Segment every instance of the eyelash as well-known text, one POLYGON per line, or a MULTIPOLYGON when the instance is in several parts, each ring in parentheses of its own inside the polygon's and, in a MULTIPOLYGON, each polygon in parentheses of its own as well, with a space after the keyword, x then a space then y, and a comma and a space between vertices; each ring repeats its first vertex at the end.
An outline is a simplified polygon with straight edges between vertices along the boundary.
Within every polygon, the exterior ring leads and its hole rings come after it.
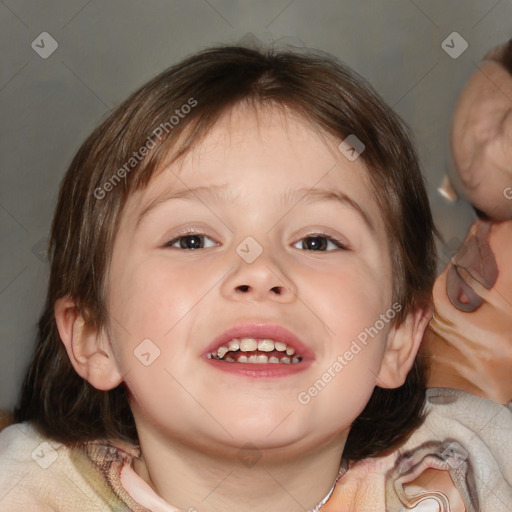
MULTIPOLYGON (((349 248, 346 243, 325 233, 311 233, 297 241, 299 242, 309 238, 324 238, 331 242, 338 247, 338 249, 346 251, 350 249, 349 248)), ((204 233, 199 232, 191 230, 186 231, 181 233, 180 232, 178 236, 164 244, 164 247, 173 248, 172 246, 181 239, 193 236, 204 236, 208 238, 204 233)), ((190 251, 199 250, 197 249, 185 249, 174 247, 177 249, 190 251)), ((310 250, 306 252, 332 252, 332 250, 328 251, 314 251, 310 250)))

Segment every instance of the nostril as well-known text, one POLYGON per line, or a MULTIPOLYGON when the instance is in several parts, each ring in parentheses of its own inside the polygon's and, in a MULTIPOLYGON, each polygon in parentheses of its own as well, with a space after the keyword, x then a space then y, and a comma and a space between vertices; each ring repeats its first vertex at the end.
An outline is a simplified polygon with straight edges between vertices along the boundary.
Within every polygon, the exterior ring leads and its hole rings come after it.
POLYGON ((249 287, 248 285, 241 285, 237 287, 237 290, 240 291, 244 292, 248 291, 249 287))
POLYGON ((282 293, 282 288, 280 286, 276 286, 271 289, 272 291, 279 295, 282 293))

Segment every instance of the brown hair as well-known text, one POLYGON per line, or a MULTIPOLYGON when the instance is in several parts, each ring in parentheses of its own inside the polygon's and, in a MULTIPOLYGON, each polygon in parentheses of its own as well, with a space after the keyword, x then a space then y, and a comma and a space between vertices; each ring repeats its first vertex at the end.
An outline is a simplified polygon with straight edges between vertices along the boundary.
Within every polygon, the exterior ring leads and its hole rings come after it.
MULTIPOLYGON (((364 80, 334 58, 318 51, 262 51, 230 46, 204 50, 171 67, 142 87, 125 101, 88 137, 75 156, 62 182, 51 230, 49 251, 51 266, 47 299, 40 321, 36 350, 26 376, 15 416, 16 421, 30 421, 46 435, 68 444, 100 438, 138 443, 137 433, 123 384, 110 391, 98 391, 74 371, 58 333, 53 310, 56 299, 70 294, 90 327, 100 329, 108 325, 109 318, 105 300, 108 271, 115 236, 124 204, 132 191, 143 188, 171 153, 176 160, 201 140, 223 113, 244 102, 287 107, 300 114, 322 132, 333 134, 341 140, 353 133, 366 145, 361 157, 366 164, 368 176, 384 219, 389 240, 393 267, 393 298, 403 307, 394 320, 398 326, 411 311, 430 307, 436 264, 434 239, 435 229, 416 153, 405 125, 364 80)), ((344 453, 346 457, 354 460, 380 454, 406 438, 422 420, 425 380, 423 364, 418 358, 404 385, 397 389, 376 388, 365 410, 353 423, 344 453)))

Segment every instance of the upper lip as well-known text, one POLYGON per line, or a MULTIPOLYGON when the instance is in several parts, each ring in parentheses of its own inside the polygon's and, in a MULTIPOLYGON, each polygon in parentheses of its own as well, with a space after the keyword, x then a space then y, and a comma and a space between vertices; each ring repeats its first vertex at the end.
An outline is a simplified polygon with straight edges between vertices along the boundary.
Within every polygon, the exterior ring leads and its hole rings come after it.
POLYGON ((245 338, 268 339, 284 342, 290 347, 294 349, 296 354, 302 356, 302 360, 309 359, 314 359, 314 354, 311 348, 310 348, 293 333, 289 330, 277 324, 259 323, 245 323, 234 326, 218 336, 208 345, 203 354, 204 355, 217 351, 219 347, 226 344, 231 340, 235 338, 245 338))

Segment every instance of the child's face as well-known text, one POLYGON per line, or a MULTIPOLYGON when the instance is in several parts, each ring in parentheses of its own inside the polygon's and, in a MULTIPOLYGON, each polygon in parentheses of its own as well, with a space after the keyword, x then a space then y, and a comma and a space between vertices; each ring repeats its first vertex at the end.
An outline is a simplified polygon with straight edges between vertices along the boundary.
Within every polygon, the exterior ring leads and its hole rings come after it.
POLYGON ((346 436, 350 424, 364 408, 376 384, 392 387, 398 385, 386 355, 386 341, 398 335, 390 326, 392 298, 389 246, 381 214, 369 188, 362 158, 350 162, 336 147, 341 141, 332 137, 322 140, 312 127, 295 117, 274 109, 255 113, 238 110, 223 118, 185 160, 156 175, 145 190, 134 193, 126 204, 113 250, 109 282, 109 307, 116 364, 133 396, 132 406, 139 431, 155 428, 167 437, 207 446, 220 443, 238 448, 249 441, 259 447, 307 446, 346 436), (212 341, 226 330, 243 323, 277 324, 293 332, 308 348, 312 357, 301 363, 252 364, 253 375, 230 370, 243 367, 238 362, 214 362, 205 356, 212 341), (312 194, 309 201, 298 201, 306 193, 322 187, 351 198, 344 201, 326 200, 312 194), (170 193, 189 192, 202 186, 197 193, 184 198, 166 200, 170 193), (377 332, 363 343, 356 337, 372 326, 377 332), (331 240, 314 237, 319 235, 341 240, 349 248, 340 250, 331 240), (319 392, 309 391, 318 379, 324 383, 319 392), (262 369, 271 366, 278 374, 267 377, 262 369), (263 252, 250 263, 248 257, 256 255, 258 246, 263 252), (198 234, 178 239, 187 230, 198 234))
POLYGON ((459 180, 455 180, 470 202, 493 218, 499 220, 511 218, 512 214, 512 128, 512 76, 500 63, 485 60, 478 70, 473 74, 461 93, 453 116, 451 137, 452 153, 459 180))

